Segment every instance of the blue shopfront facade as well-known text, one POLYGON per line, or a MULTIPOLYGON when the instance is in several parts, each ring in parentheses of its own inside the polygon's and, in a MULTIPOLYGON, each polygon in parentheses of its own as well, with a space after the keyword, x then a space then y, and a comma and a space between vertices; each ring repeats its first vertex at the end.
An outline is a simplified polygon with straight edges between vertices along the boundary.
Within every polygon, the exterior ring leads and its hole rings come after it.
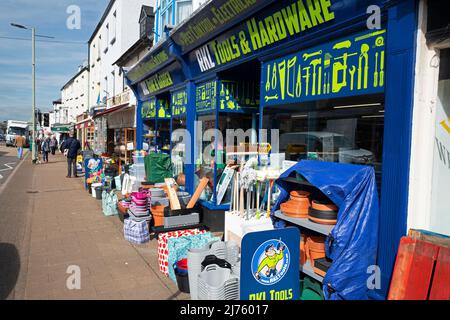
MULTIPOLYGON (((176 28, 165 41, 154 47, 142 61, 126 73, 128 83, 138 98, 137 113, 137 148, 142 148, 144 141, 144 124, 146 120, 159 121, 170 120, 170 133, 175 119, 181 119, 190 134, 186 139, 186 148, 196 148, 196 138, 200 133, 196 127, 196 120, 207 119, 213 127, 221 127, 220 117, 226 118, 223 123, 231 124, 234 118, 245 119, 252 128, 267 128, 268 122, 264 115, 274 116, 280 106, 291 110, 296 109, 294 117, 303 117, 300 111, 322 101, 338 101, 345 104, 349 98, 353 105, 366 97, 375 105, 381 101, 380 116, 364 115, 359 118, 370 119, 382 116, 383 126, 372 130, 381 130, 382 142, 379 153, 380 169, 380 207, 378 265, 381 271, 381 288, 373 291, 373 298, 384 298, 387 292, 400 237, 406 233, 409 171, 412 119, 415 49, 418 3, 414 0, 395 1, 371 0, 265 1, 248 0, 244 1, 218 0, 209 3, 186 22, 176 28), (377 5, 381 10, 381 29, 367 29, 367 7, 377 5), (239 4, 232 10, 227 9, 230 1, 239 4)), ((192 193, 195 189, 196 150, 188 150, 184 166, 187 190, 192 193)), ((210 209, 227 209, 226 205, 215 203, 215 191, 206 205, 210 209)), ((344 107, 334 105, 334 111, 344 107)))

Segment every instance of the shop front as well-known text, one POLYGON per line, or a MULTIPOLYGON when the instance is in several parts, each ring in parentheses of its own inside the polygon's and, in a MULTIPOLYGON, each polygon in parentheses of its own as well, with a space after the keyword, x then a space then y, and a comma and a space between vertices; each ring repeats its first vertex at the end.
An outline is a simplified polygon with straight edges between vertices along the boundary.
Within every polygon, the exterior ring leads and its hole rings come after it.
POLYGON ((308 160, 358 165, 373 168, 376 184, 377 200, 380 204, 378 217, 368 231, 376 236, 377 248, 376 263, 381 281, 370 293, 372 299, 386 297, 400 237, 406 233, 414 61, 417 6, 416 1, 319 1, 309 2, 284 0, 280 1, 262 1, 259 7, 243 11, 222 25, 211 26, 211 32, 200 33, 202 22, 216 18, 214 8, 222 3, 208 5, 190 19, 189 24, 178 27, 163 45, 155 50, 127 74, 130 85, 139 97, 137 123, 137 147, 147 146, 163 152, 168 144, 177 175, 184 169, 187 190, 192 194, 205 176, 209 181, 201 197, 203 206, 211 213, 229 211, 234 195, 231 184, 227 187, 222 183, 227 165, 257 155, 260 164, 281 168, 288 161, 295 163, 308 160), (193 151, 184 164, 179 160, 187 145, 177 143, 172 134, 178 128, 187 128, 193 151), (365 13, 370 5, 379 5, 380 28, 367 29, 373 16, 365 13), (270 142, 271 154, 267 159, 252 148, 246 147, 270 142), (174 64, 182 76, 183 81, 174 81, 174 64), (166 118, 166 113, 159 115, 159 110, 171 110, 171 116, 166 118), (186 109, 186 118, 177 108, 186 109), (237 129, 244 134, 236 135, 237 129))

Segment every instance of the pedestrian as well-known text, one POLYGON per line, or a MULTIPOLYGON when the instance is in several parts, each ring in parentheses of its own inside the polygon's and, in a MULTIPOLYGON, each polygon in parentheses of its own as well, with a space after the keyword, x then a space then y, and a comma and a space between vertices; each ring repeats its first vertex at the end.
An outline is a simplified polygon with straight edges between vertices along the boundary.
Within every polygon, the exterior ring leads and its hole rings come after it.
POLYGON ((52 137, 50 141, 50 146, 51 154, 54 155, 58 145, 58 143, 55 136, 52 136, 52 137))
POLYGON ((16 135, 15 138, 15 144, 17 148, 18 155, 18 159, 21 160, 23 155, 23 149, 25 145, 25 139, 24 137, 20 135, 16 135))
POLYGON ((50 137, 46 137, 45 139, 44 137, 42 143, 41 148, 43 156, 43 162, 48 163, 48 157, 50 150, 50 137))
POLYGON ((61 152, 62 152, 67 156, 68 172, 66 178, 71 178, 72 176, 72 169, 73 171, 73 177, 77 179, 77 174, 76 157, 77 159, 78 152, 81 148, 81 143, 75 137, 74 139, 73 133, 69 133, 69 138, 67 138, 64 142, 61 147, 61 152))

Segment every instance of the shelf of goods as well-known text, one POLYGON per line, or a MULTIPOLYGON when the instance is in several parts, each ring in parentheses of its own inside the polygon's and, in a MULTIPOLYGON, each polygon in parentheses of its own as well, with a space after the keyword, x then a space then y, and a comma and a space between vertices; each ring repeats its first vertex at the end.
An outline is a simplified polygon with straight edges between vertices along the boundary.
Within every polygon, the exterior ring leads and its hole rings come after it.
MULTIPOLYGON (((319 233, 323 235, 328 236, 331 232, 334 226, 335 225, 324 225, 312 222, 307 218, 298 218, 290 217, 284 214, 279 210, 274 212, 275 217, 309 230, 319 233)), ((316 273, 314 271, 309 260, 304 265, 300 266, 300 271, 318 281, 323 282, 323 277, 316 273)), ((312 184, 306 181, 299 180, 293 177, 282 178, 284 181, 307 186, 313 186, 312 184)))

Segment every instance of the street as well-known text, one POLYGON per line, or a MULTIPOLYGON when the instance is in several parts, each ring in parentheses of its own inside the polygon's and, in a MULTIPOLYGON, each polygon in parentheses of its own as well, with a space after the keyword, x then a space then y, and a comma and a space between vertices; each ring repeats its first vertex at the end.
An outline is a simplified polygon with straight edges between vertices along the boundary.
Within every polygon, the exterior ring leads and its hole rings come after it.
POLYGON ((83 188, 83 179, 66 179, 66 159, 61 155, 51 156, 48 164, 31 165, 29 152, 24 161, 0 193, 0 299, 186 299, 188 295, 180 293, 174 283, 159 272, 157 261, 157 241, 154 240, 144 245, 132 245, 123 238, 123 224, 117 216, 104 217, 101 210, 101 202, 93 198, 83 188), (80 289, 69 289, 71 271, 74 267, 80 270, 80 289))
POLYGON ((2 185, 6 180, 11 173, 18 162, 17 153, 17 149, 15 148, 8 148, 4 145, 0 145, 0 185, 2 185))

